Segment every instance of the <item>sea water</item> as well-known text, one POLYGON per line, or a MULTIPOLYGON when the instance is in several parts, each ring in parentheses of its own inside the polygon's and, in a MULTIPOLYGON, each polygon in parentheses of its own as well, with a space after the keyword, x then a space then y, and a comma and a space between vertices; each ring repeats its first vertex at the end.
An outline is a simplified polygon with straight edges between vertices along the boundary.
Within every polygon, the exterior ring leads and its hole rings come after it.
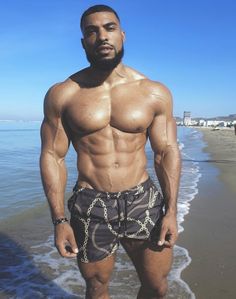
MULTIPOLYGON (((17 243, 1 230, 0 226, 1 235, 0 246, 0 298, 84 298, 85 287, 84 282, 78 271, 75 259, 66 259, 60 258, 55 248, 52 231, 48 229, 48 235, 40 235, 40 230, 32 232, 28 229, 23 232, 27 244, 17 243)), ((40 122, 19 122, 5 121, 0 123, 0 212, 0 224, 7 220, 14 226, 15 218, 29 210, 38 210, 46 201, 41 184, 39 169, 40 139, 39 132, 40 122)), ((183 162, 180 185, 178 205, 178 223, 180 234, 184 229, 184 218, 188 213, 192 202, 198 192, 198 182, 201 176, 199 161, 204 160, 206 154, 202 152, 204 145, 200 132, 194 129, 178 127, 178 140, 183 162)), ((117 260, 111 281, 110 290, 112 298, 117 299, 125 298, 130 299, 136 298, 139 287, 139 282, 133 266, 122 248, 118 249, 117 260)), ((186 249, 175 245, 174 252, 174 261, 172 269, 168 277, 169 289, 167 298, 179 299, 196 298, 188 286, 180 277, 181 272, 192 261, 186 249)), ((68 171, 68 177, 67 192, 70 192, 76 180, 76 155, 71 148, 66 159, 68 171)), ((146 151, 148 160, 147 169, 152 178, 157 184, 153 163, 153 155, 150 144, 147 142, 146 151)), ((16 233, 18 228, 16 224, 16 233)))

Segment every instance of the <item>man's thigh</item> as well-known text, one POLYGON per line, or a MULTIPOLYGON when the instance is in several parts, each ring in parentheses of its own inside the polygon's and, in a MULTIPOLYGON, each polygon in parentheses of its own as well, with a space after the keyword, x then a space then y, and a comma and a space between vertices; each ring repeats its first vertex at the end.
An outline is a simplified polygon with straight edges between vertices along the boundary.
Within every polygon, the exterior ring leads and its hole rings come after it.
POLYGON ((112 255, 102 260, 95 262, 86 263, 78 261, 78 265, 81 273, 83 277, 87 282, 91 280, 96 279, 100 282, 104 284, 108 283, 114 267, 115 261, 115 254, 112 255))
POLYGON ((153 246, 149 241, 143 240, 138 240, 130 239, 126 238, 121 240, 122 245, 131 259, 137 271, 139 277, 142 284, 153 286, 159 281, 165 279, 169 272, 171 268, 173 256, 173 249, 169 248, 162 248, 153 246))

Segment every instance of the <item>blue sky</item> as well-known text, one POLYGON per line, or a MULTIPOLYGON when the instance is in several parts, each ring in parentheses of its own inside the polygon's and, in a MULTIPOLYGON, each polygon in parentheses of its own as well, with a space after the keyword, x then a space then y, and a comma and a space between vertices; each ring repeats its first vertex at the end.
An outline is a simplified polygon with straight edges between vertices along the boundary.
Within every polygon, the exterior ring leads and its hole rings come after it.
POLYGON ((62 81, 73 73, 88 65, 80 41, 81 35, 79 25, 81 13, 88 7, 95 4, 107 4, 113 7, 120 15, 122 26, 126 34, 124 63, 138 70, 154 80, 159 81, 167 85, 172 92, 174 99, 174 114, 181 117, 184 110, 191 111, 193 117, 202 116, 209 117, 232 114, 236 113, 236 0, 151 0, 141 1, 119 0, 115 1, 43 0, 39 1, 29 0, 8 0, 1 3, 0 16, 0 68, 1 72, 0 89, 0 119, 24 119, 41 120, 43 116, 42 109, 44 95, 49 87, 55 83, 62 81))

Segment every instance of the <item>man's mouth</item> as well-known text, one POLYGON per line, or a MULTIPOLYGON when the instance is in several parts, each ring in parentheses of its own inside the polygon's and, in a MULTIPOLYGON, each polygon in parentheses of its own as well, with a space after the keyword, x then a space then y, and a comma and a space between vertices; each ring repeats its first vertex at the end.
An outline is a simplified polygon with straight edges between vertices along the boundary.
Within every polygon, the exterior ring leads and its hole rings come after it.
POLYGON ((97 53, 105 55, 110 53, 113 49, 113 47, 109 45, 101 45, 97 47, 96 50, 97 53))

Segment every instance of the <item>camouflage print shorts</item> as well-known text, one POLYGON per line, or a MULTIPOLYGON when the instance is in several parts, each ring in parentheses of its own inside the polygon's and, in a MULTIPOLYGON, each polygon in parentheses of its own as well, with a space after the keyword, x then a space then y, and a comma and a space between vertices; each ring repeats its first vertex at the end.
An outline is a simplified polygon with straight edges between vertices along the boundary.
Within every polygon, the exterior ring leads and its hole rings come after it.
POLYGON ((87 263, 101 260, 113 254, 118 248, 120 238, 128 238, 146 240, 150 239, 152 232, 163 217, 163 198, 160 192, 149 177, 149 179, 137 186, 127 190, 119 192, 103 192, 87 188, 79 188, 75 186, 73 195, 68 202, 68 207, 71 213, 71 223, 79 249, 78 257, 79 261, 87 263))

